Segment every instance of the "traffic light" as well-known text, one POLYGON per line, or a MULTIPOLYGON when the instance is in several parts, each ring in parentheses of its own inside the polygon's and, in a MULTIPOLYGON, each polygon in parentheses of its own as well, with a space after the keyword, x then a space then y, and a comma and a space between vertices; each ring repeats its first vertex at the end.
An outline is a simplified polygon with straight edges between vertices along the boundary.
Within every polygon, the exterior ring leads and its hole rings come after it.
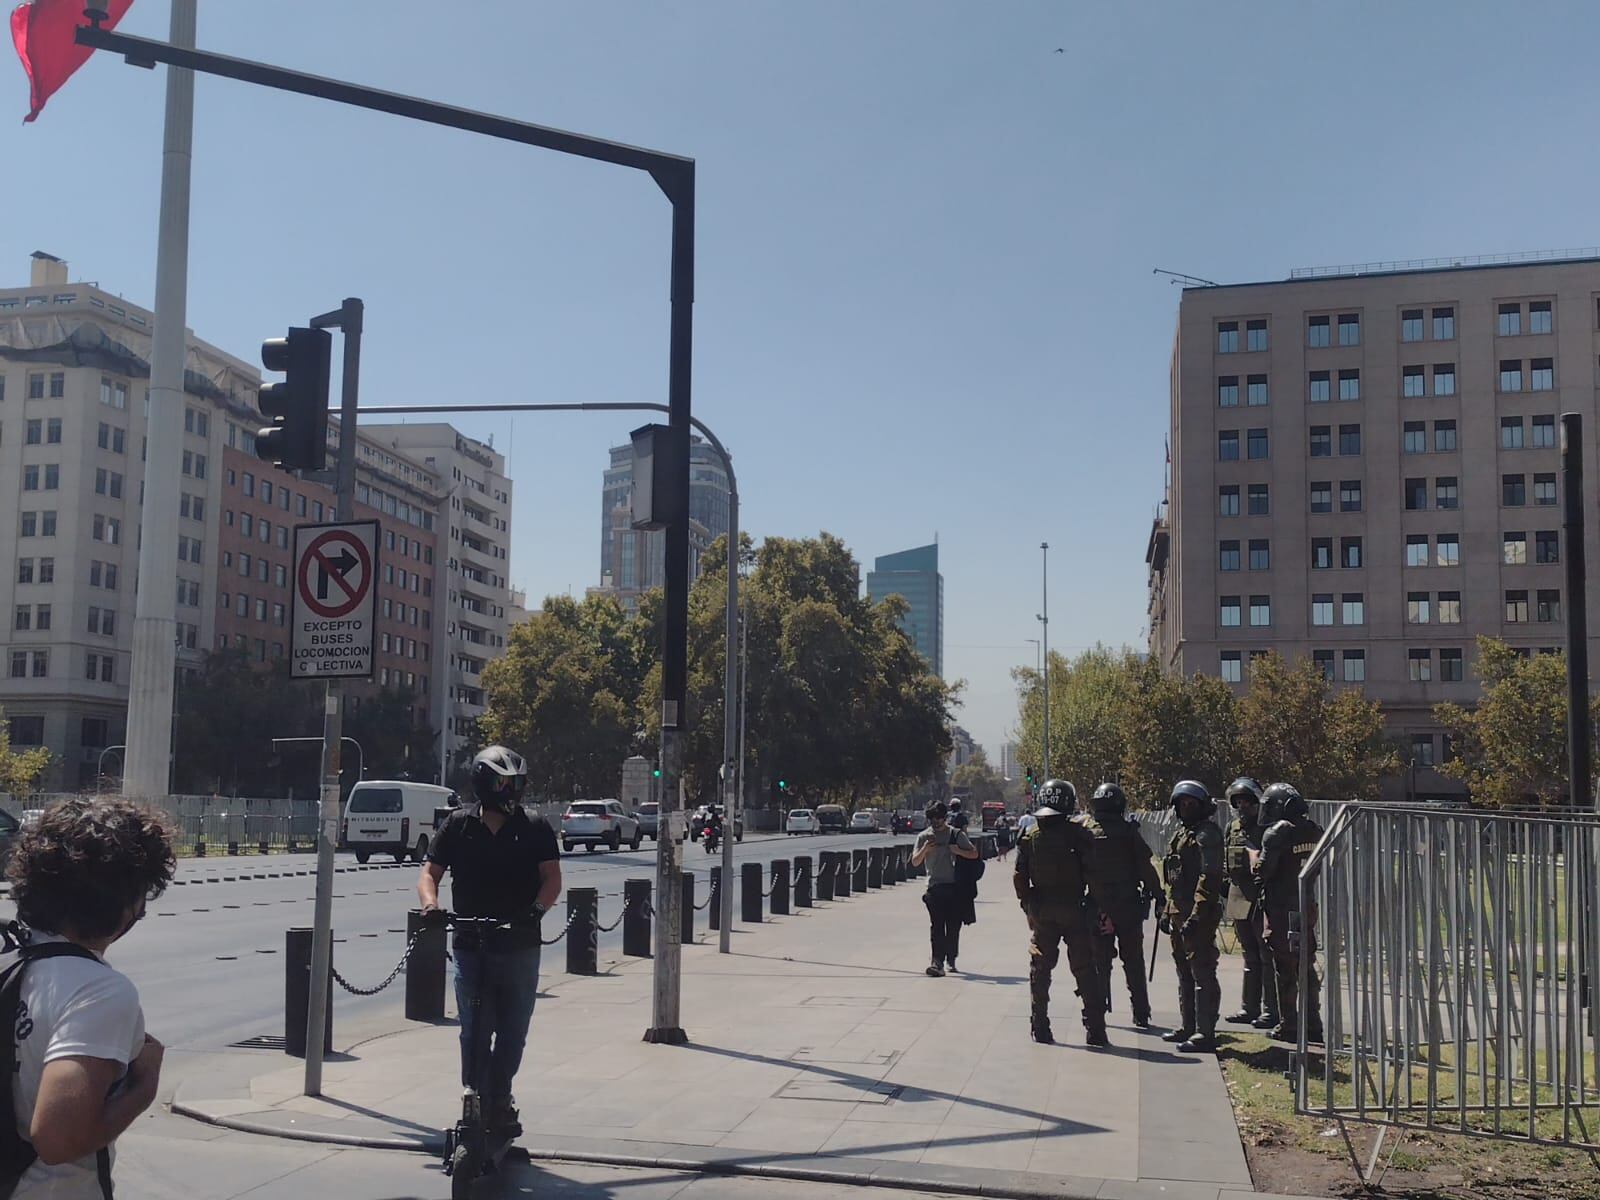
POLYGON ((266 370, 284 373, 284 381, 261 387, 258 399, 259 411, 273 423, 256 433, 255 455, 284 469, 320 471, 325 467, 331 343, 331 334, 323 329, 290 327, 287 337, 264 341, 261 356, 266 370))
POLYGON ((655 768, 653 771, 653 777, 657 779, 661 778, 662 774, 660 768, 655 768))
POLYGON ((778 787, 780 791, 787 791, 787 785, 785 780, 780 779, 778 782, 778 787))

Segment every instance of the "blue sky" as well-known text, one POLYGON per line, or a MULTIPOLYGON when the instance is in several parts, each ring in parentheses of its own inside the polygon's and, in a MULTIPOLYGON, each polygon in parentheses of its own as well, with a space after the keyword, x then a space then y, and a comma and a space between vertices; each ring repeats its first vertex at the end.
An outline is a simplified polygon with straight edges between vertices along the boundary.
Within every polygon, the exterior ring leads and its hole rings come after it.
MULTIPOLYGON (((1145 4, 946 3, 927 0, 718 0, 650 4, 387 0, 200 0, 201 46, 689 155, 700 164, 694 408, 731 447, 743 485, 746 527, 758 535, 840 534, 863 561, 939 537, 946 582, 947 674, 968 680, 964 725, 993 749, 1016 715, 1010 667, 1034 661, 1041 539, 1051 542, 1052 642, 1059 648, 1140 640, 1145 610, 1143 548, 1162 482, 1169 352, 1178 293, 1153 266, 1227 282, 1281 277, 1297 266, 1596 244, 1593 47, 1600 39, 1600 9, 1571 2, 1508 10, 1503 3, 1145 4)), ((371 403, 665 399, 668 208, 644 176, 214 79, 200 79, 197 106, 189 320, 196 333, 248 359, 262 338, 353 293, 368 303, 362 398, 371 403)), ((0 279, 20 283, 34 248, 67 257, 74 273, 148 304, 153 294, 162 78, 98 55, 28 128, 23 75, 7 55, 0 139, 9 174, 0 207, 0 279)), ((599 494, 607 450, 634 422, 584 415, 458 421, 511 453, 517 496, 511 576, 537 597, 597 583, 599 494)), ((165 37, 167 4, 137 0, 123 29, 165 37)))

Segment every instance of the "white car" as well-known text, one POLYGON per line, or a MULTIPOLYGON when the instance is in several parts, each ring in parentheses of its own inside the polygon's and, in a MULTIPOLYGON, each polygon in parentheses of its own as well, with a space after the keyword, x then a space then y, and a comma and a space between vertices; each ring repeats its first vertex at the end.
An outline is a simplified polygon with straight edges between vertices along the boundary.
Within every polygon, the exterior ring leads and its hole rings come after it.
POLYGON ((798 808, 789 811, 786 821, 785 830, 787 834, 816 834, 820 832, 820 825, 815 813, 811 810, 798 808))
POLYGON ((564 852, 571 853, 575 845, 585 845, 591 853, 603 845, 615 852, 625 843, 633 850, 640 849, 643 833, 638 818, 628 815, 619 800, 607 799, 598 801, 579 801, 571 804, 561 818, 561 843, 564 852))
POLYGON ((853 834, 864 833, 875 833, 879 831, 877 814, 871 810, 862 810, 852 814, 847 831, 853 834))

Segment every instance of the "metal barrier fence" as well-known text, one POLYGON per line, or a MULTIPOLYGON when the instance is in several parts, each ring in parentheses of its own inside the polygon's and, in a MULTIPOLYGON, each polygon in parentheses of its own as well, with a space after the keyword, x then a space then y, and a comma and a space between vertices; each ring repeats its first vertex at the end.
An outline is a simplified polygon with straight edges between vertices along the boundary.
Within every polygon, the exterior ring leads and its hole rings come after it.
MULTIPOLYGON (((314 849, 317 829, 317 799, 309 797, 303 799, 244 797, 212 795, 170 795, 152 798, 147 802, 171 817, 175 850, 181 855, 251 854, 314 849)), ((59 800, 76 797, 76 793, 53 794, 37 793, 17 801, 14 807, 20 811, 44 808, 59 800)))
MULTIPOLYGON (((1316 912, 1322 951, 1325 1050, 1306 1046, 1305 1005, 1294 1071, 1296 1109, 1302 1113, 1586 1148, 1600 1149, 1600 1009, 1593 991, 1600 949, 1600 820, 1592 814, 1543 815, 1350 804, 1342 805, 1301 875, 1301 910, 1316 912)), ((1316 952, 1309 942, 1301 944, 1303 982, 1310 976, 1316 952)))

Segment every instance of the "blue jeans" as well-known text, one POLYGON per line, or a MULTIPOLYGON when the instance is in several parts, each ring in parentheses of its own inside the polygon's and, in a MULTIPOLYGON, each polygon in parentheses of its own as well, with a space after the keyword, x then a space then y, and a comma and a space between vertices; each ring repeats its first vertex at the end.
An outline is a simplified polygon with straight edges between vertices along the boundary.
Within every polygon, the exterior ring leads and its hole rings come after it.
POLYGON ((510 1099, 511 1087, 521 1062, 538 989, 541 948, 536 945, 525 949, 491 950, 455 948, 454 955, 456 965, 455 986, 460 1029, 463 1086, 473 1086, 489 1104, 510 1099))

